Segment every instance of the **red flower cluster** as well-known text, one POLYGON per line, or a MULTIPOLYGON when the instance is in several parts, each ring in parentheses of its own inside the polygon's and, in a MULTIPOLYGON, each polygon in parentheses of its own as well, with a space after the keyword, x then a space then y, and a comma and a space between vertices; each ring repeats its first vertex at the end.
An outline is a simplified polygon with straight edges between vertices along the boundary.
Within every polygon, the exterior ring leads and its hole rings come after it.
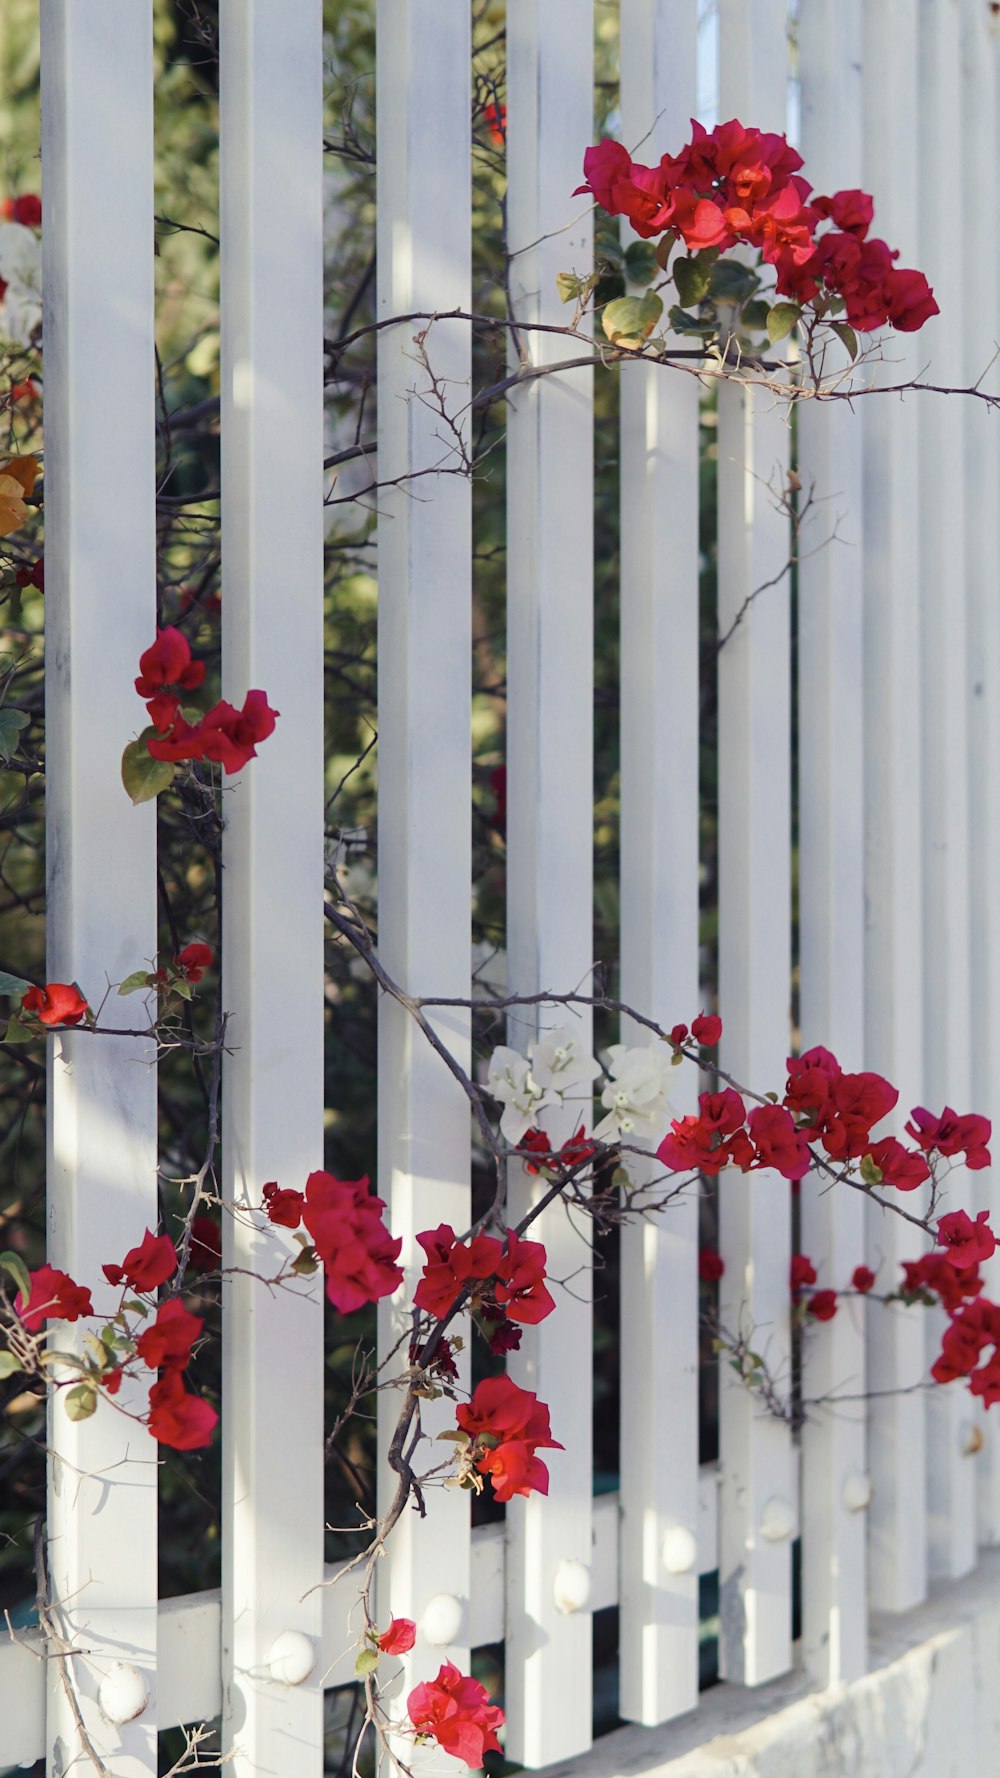
POLYGON ((114 1286, 124 1285, 143 1294, 151 1293, 170 1278, 177 1269, 177 1255, 172 1241, 167 1235, 155 1236, 147 1229, 140 1245, 126 1254, 121 1265, 105 1264, 102 1269, 108 1282, 114 1286))
POLYGON ((32 1291, 26 1303, 18 1293, 14 1306, 26 1329, 31 1332, 37 1332, 45 1320, 56 1319, 71 1322, 93 1313, 90 1290, 76 1284, 68 1274, 47 1264, 29 1273, 32 1291))
POLYGON ((990 1153, 987 1146, 991 1133, 991 1121, 978 1114, 958 1115, 947 1105, 938 1119, 925 1108, 917 1106, 911 1113, 911 1121, 906 1124, 906 1132, 916 1140, 920 1148, 928 1152, 934 1150, 945 1156, 964 1154, 966 1166, 976 1171, 990 1165, 990 1153))
POLYGON ((206 971, 212 965, 213 955, 211 947, 203 943, 193 942, 184 947, 174 957, 174 967, 185 981, 192 984, 200 982, 206 971))
POLYGON ((264 1206, 271 1223, 294 1229, 302 1221, 325 1268, 326 1294, 339 1313, 348 1314, 393 1292, 402 1280, 403 1270, 395 1263, 402 1246, 401 1238, 392 1239, 382 1220, 383 1200, 370 1194, 368 1176, 356 1181, 341 1181, 321 1169, 309 1174, 304 1193, 280 1188, 272 1181, 263 1188, 264 1206))
POLYGON ((155 1322, 136 1338, 136 1351, 150 1369, 183 1369, 189 1361, 194 1341, 200 1333, 203 1325, 202 1319, 187 1312, 178 1298, 170 1298, 159 1306, 155 1322))
POLYGON ((691 1022, 690 1034, 686 1024, 674 1025, 669 1034, 671 1044, 677 1049, 688 1040, 689 1034, 695 1042, 704 1047, 714 1047, 720 1042, 723 1029, 722 1020, 716 1015, 709 1015, 702 1013, 691 1022))
POLYGON ((417 1240, 428 1256, 414 1298, 415 1305, 442 1320, 449 1312, 464 1284, 493 1281, 491 1290, 473 1292, 473 1310, 487 1312, 495 1306, 501 1314, 490 1319, 507 1319, 526 1324, 537 1324, 556 1307, 545 1285, 546 1251, 541 1243, 522 1240, 511 1230, 505 1242, 486 1235, 476 1235, 467 1245, 457 1240, 451 1225, 441 1225, 435 1230, 418 1234, 417 1240))
POLYGON ((447 1752, 475 1770, 483 1766, 485 1752, 501 1750, 495 1731, 505 1722, 502 1708, 490 1704, 485 1688, 476 1680, 462 1675, 452 1663, 444 1662, 435 1680, 421 1683, 408 1695, 407 1708, 410 1720, 419 1736, 431 1737, 447 1752))
POLYGON ((721 1279, 725 1271, 724 1261, 719 1253, 713 1249, 702 1249, 699 1254, 698 1263, 698 1275, 700 1280, 707 1283, 717 1282, 721 1279))
POLYGON ((572 1137, 567 1138, 558 1151, 553 1151, 547 1133, 535 1127, 527 1131, 518 1146, 518 1152, 528 1151, 534 1158, 524 1162, 526 1171, 536 1175, 544 1171, 568 1170, 580 1166, 593 1158, 597 1151, 597 1144, 589 1140, 582 1125, 572 1137))
POLYGON ((711 248, 724 252, 738 242, 751 244, 776 271, 777 292, 805 304, 824 297, 841 297, 849 324, 865 332, 887 324, 904 331, 914 331, 939 310, 922 272, 895 267, 897 256, 883 241, 866 239, 873 215, 872 198, 857 190, 810 197, 812 186, 798 174, 803 160, 782 135, 746 128, 735 118, 709 131, 692 119, 692 139, 677 156, 664 155, 655 169, 633 162, 624 146, 607 138, 583 157, 586 182, 578 191, 589 191, 610 215, 626 215, 635 231, 646 239, 669 229, 694 253, 711 248), (826 221, 833 225, 826 233, 816 233, 826 221))
POLYGON ((151 1387, 149 1398, 150 1409, 147 1423, 151 1435, 160 1443, 176 1449, 189 1450, 202 1448, 210 1444, 219 1415, 208 1402, 186 1390, 179 1368, 173 1367, 166 1370, 158 1382, 151 1387))
POLYGON ((546 1466, 535 1454, 537 1448, 564 1448, 551 1437, 549 1408, 533 1393, 522 1389, 505 1376, 483 1380, 476 1388, 469 1403, 458 1406, 456 1416, 459 1427, 469 1435, 476 1469, 491 1479, 495 1500, 504 1503, 517 1494, 528 1496, 533 1490, 547 1495, 549 1478, 546 1466))
POLYGON ((196 1272, 209 1272, 217 1269, 221 1262, 222 1255, 221 1242, 221 1232, 217 1223, 210 1216, 200 1215, 195 1217, 192 1226, 192 1238, 189 1250, 189 1264, 196 1272))
POLYGON ((263 690, 249 690, 241 710, 222 699, 196 724, 189 724, 182 714, 180 692, 196 689, 204 680, 205 664, 193 661, 186 637, 173 626, 158 630, 155 643, 140 656, 140 675, 135 682, 136 691, 145 699, 151 723, 159 733, 146 744, 151 757, 172 762, 207 759, 221 764, 227 774, 240 770, 256 753, 256 745, 272 734, 279 713, 270 708, 263 690))
POLYGON ((81 1023, 88 1010, 88 1003, 74 984, 51 982, 40 988, 36 986, 28 989, 21 1001, 21 1012, 35 1015, 44 1026, 72 1026, 81 1023))
POLYGON ((483 114, 483 121, 488 128, 491 139, 498 146, 502 147, 506 145, 507 113, 506 105, 502 102, 498 104, 491 102, 484 107, 483 114))
POLYGON ((0 217, 8 221, 13 221, 25 227, 40 228, 42 216, 41 198, 35 193, 27 193, 15 198, 8 197, 0 202, 0 217))
MULTIPOLYGON (((44 557, 39 556, 30 568, 22 566, 15 569, 15 580, 18 587, 24 589, 30 586, 36 587, 40 592, 44 593, 44 557)), ((26 386, 16 384, 12 389, 12 398, 17 399, 17 392, 26 386)))

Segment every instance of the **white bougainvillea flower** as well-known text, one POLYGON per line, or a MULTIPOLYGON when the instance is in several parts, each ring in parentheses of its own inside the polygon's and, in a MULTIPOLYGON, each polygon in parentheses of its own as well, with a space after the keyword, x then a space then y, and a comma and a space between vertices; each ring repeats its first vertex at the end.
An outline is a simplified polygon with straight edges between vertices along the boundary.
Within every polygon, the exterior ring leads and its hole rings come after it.
POLYGON ((16 222, 0 223, 0 279, 6 286, 0 305, 0 336, 21 347, 29 346, 34 330, 42 318, 41 273, 41 241, 37 232, 16 222))
POLYGON ((619 1044, 611 1046, 606 1053, 606 1064, 610 1079, 601 1096, 601 1102, 607 1113, 592 1133, 595 1138, 610 1141, 620 1138, 626 1142, 653 1146, 663 1138, 672 1114, 666 1088, 672 1072, 671 1052, 665 1044, 653 1043, 635 1047, 619 1044))
POLYGON ((532 1127, 540 1109, 558 1101, 558 1095, 548 1093, 533 1076, 531 1065, 527 1059, 508 1046, 498 1046, 490 1058, 486 1090, 505 1107, 500 1122, 500 1130, 506 1141, 514 1146, 520 1143, 527 1130, 532 1127))
MULTIPOLYGON (((602 1072, 600 1064, 581 1044, 578 1026, 567 1025, 547 1034, 529 1047, 532 1076, 545 1091, 563 1096, 572 1088, 589 1084, 602 1072)), ((591 1097, 586 1094, 573 1097, 591 1097)))

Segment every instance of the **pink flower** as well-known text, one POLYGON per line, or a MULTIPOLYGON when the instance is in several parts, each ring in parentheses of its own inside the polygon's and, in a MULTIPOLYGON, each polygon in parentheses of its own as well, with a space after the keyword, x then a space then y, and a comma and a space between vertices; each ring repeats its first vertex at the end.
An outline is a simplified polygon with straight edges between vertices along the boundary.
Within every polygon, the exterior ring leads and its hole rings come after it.
POLYGON ((384 1653, 391 1655, 402 1655, 413 1648, 416 1638, 416 1627, 414 1621, 404 1618, 392 1617, 388 1629, 379 1635, 378 1642, 379 1649, 384 1653))
POLYGON ((383 1201, 369 1193, 369 1178, 345 1182, 320 1169, 307 1176, 302 1220, 325 1267, 327 1296, 340 1313, 347 1314, 392 1293, 403 1279, 402 1269, 395 1263, 402 1246, 401 1238, 392 1239, 382 1221, 383 1201))
POLYGON ((996 1239, 989 1225, 989 1211, 981 1211, 974 1222, 963 1209, 941 1217, 938 1223, 938 1243, 945 1248, 949 1262, 959 1268, 977 1266, 991 1257, 996 1248, 996 1239))
POLYGON ((419 1735, 433 1738, 444 1750, 475 1770, 483 1766, 485 1752, 501 1750, 495 1731, 504 1723, 504 1712, 497 1706, 490 1705, 486 1689, 473 1678, 463 1676, 451 1662, 444 1662, 435 1680, 421 1683, 408 1695, 407 1708, 411 1723, 419 1735))

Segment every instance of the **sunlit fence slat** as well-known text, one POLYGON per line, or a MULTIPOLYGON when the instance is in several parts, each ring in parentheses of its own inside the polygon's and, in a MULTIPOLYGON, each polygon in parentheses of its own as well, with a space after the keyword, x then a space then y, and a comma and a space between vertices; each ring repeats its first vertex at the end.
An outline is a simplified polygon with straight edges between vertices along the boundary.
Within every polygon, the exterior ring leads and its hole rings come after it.
MULTIPOLYGON (((48 977, 80 984, 96 1009, 111 983, 148 964, 156 949, 154 807, 131 807, 120 778, 121 752, 145 719, 132 687, 139 653, 152 643, 155 629, 152 34, 149 8, 114 0, 96 10, 54 0, 42 14, 46 427, 45 431, 48 977), (109 441, 114 441, 114 494, 109 493, 109 441)), ((71 1422, 60 1397, 50 1411, 48 1554, 52 1593, 63 1633, 87 1658, 69 1663, 89 1740, 122 1778, 142 1778, 156 1771, 155 1685, 157 1448, 147 1433, 103 1400, 92 1418, 71 1422), (123 1658, 144 1676, 152 1697, 139 1718, 119 1729, 98 1707, 99 1683, 111 1664, 123 1658)), ((157 1220, 155 1047, 150 1041, 67 1032, 50 1040, 48 1112, 48 1261, 93 1289, 96 1309, 114 1312, 118 1297, 101 1278, 102 1263, 119 1259, 157 1220)), ((48 1746, 51 1771, 87 1762, 60 1673, 63 1663, 48 1661, 48 1746)), ((139 1382, 123 1386, 117 1405, 140 1415, 148 1393, 139 1382)), ((142 1027, 142 1006, 118 1001, 128 1012, 105 1023, 142 1027)), ((72 1350, 75 1329, 63 1328, 57 1344, 72 1350)))
POLYGON ((322 1166, 323 1045, 322 362, 322 45, 320 0, 305 0, 290 10, 269 0, 228 0, 221 9, 221 80, 223 693, 239 705, 248 687, 263 689, 281 717, 262 754, 224 788, 223 997, 229 1016, 224 1082, 223 1195, 235 1208, 224 1220, 225 1264, 243 1269, 227 1280, 223 1348, 223 1620, 224 1732, 236 1774, 266 1771, 284 1778, 307 1778, 322 1771, 320 1634, 322 1559, 322 1278, 269 1293, 260 1281, 276 1272, 282 1240, 259 1213, 265 1181, 302 1190, 308 1172, 322 1166), (293 1688, 270 1676, 271 1649, 284 1632, 296 1632, 312 1641, 317 1663, 310 1678, 293 1688))
MULTIPOLYGON (((799 410, 798 647, 800 1046, 825 1045, 849 1071, 862 1065, 864 1040, 863 769, 861 525, 861 469, 856 416, 842 402, 819 407, 807 402, 799 410)), ((865 1370, 863 1304, 842 1301, 833 1322, 805 1328, 802 1387, 807 1403, 802 1439, 803 1639, 809 1668, 820 1683, 839 1684, 864 1672, 867 1663, 865 1370)), ((803 8, 800 17, 801 147, 810 179, 822 193, 861 185, 861 0, 820 0, 803 8)), ((816 1263, 821 1287, 846 1288, 864 1253, 864 1202, 859 1193, 827 1189, 827 1182, 811 1176, 803 1181, 800 1198, 801 1249, 816 1263)), ((829 350, 828 370, 848 363, 840 344, 829 350)))
MULTIPOLYGON (((539 377, 511 395, 508 425, 508 945, 510 990, 519 993, 588 989, 592 959, 592 372, 587 368, 539 377)), ((508 1506, 507 1656, 508 1756, 532 1766, 575 1755, 589 1746, 591 1726, 591 1621, 588 1607, 559 1609, 592 1561, 590 1226, 554 1206, 532 1229, 547 1247, 549 1272, 568 1286, 556 1292, 557 1313, 525 1334, 510 1372, 553 1408, 553 1434, 567 1449, 546 1453, 551 1479, 549 1499, 535 1495, 508 1506)), ((525 323, 565 323, 555 283, 559 271, 590 273, 593 223, 587 200, 571 197, 592 128, 592 0, 512 0, 507 12, 510 289, 516 318, 525 323)), ((541 365, 580 355, 577 348, 554 334, 523 332, 513 340, 513 356, 541 365)), ((567 1015, 552 1007, 515 1015, 507 1040, 521 1051, 535 1031, 564 1024, 567 1015)), ((526 1211, 541 1182, 511 1169, 511 1220, 526 1211)), ((580 1044, 589 1049, 591 1023, 587 1016, 572 1019, 580 1044)))
MULTIPOLYGON (((385 480, 420 477, 379 494, 379 933, 382 962, 407 992, 464 997, 470 993, 470 789, 471 504, 463 456, 471 432, 467 409, 454 432, 441 414, 463 410, 471 372, 468 323, 410 321, 380 333, 378 360, 379 474, 385 480)), ((451 10, 446 21, 432 0, 383 0, 378 9, 378 316, 469 307, 470 199, 469 18, 451 10)), ((406 1366, 410 1303, 425 1258, 415 1235, 446 1222, 461 1236, 470 1226, 470 1112, 465 1094, 404 1009, 384 995, 379 1008, 379 1183, 395 1234, 402 1237, 406 1283, 380 1316, 382 1352, 402 1342, 393 1373, 406 1366)), ((420 1637, 405 1666, 411 1682, 435 1673, 446 1656, 468 1669, 470 1568, 469 1495, 456 1489, 429 1488, 423 1521, 410 1505, 395 1530, 379 1580, 380 1611, 415 1618, 420 1637), (426 1606, 444 1594, 455 1604, 426 1623, 426 1606)), ((387 1466, 388 1444, 404 1398, 391 1391, 380 1398, 380 1509, 390 1506, 397 1480, 387 1466)), ((463 1067, 469 1066, 468 1014, 451 1009, 434 1017, 443 1041, 463 1067)), ((422 1403, 422 1424, 429 1438, 455 1425, 453 1402, 422 1403)), ((455 1447, 424 1441, 414 1462, 418 1473, 436 1467, 455 1447)))
MULTIPOLYGON (((691 1018, 698 1007, 698 383, 680 370, 626 364, 621 371, 621 983, 623 999, 668 1027, 691 1018)), ((621 1237, 621 1488, 620 1711, 629 1720, 656 1724, 695 1706, 698 1680, 697 1467, 698 1444, 697 1195, 690 1189, 660 1216, 625 1223, 621 1237)), ((621 25, 622 135, 651 166, 686 140, 695 103, 696 7, 647 0, 623 10, 621 25)), ((690 1065, 676 1073, 675 1116, 694 1109, 697 1078, 690 1065)), ((621 1040, 635 1044, 649 1040, 642 1028, 625 1019, 621 1040)))
MULTIPOLYGON (((782 1088, 790 1027, 790 758, 788 415, 771 394, 731 383, 720 386, 718 414, 718 627, 722 643, 718 667, 719 995, 725 1023, 722 1054, 727 1069, 757 1090, 782 1088)), ((723 1474, 720 1521, 720 1662, 726 1678, 755 1685, 787 1669, 791 1660, 791 1545, 797 1505, 789 1425, 762 1407, 745 1383, 723 1362, 720 1410, 720 1451, 723 1474)), ((721 1251, 727 1268, 719 1291, 722 1329, 760 1356, 779 1398, 790 1391, 789 1300, 790 1226, 788 1181, 774 1172, 755 1172, 751 1190, 723 1175, 719 1197, 721 1251)), ((724 0, 719 12, 721 113, 779 132, 785 128, 787 62, 786 9, 780 0, 749 6, 742 0, 724 0)))
MULTIPOLYGON (((899 1086, 903 1099, 894 1132, 901 1137, 906 1106, 919 1102, 923 1076, 921 783, 920 778, 920 666, 918 498, 919 454, 914 411, 885 395, 866 399, 860 419, 864 469, 864 665, 866 850, 865 1063, 899 1086)), ((924 1323, 905 1310, 873 1303, 867 1313, 870 1453, 873 1490, 869 1547, 872 1591, 884 1609, 903 1609, 923 1598, 926 1589, 927 1539, 925 1400, 918 1387, 926 1375, 924 1323)), ((901 264, 917 264, 917 126, 913 115, 917 73, 916 7, 912 0, 869 0, 864 9, 864 187, 878 195, 878 232, 902 253, 901 264)), ((897 1216, 872 1204, 868 1213, 868 1262, 886 1289, 897 1286, 901 1260, 914 1256, 914 1235, 897 1216)), ((887 350, 892 362, 874 370, 880 381, 900 382, 912 374, 922 348, 894 332, 887 350)))

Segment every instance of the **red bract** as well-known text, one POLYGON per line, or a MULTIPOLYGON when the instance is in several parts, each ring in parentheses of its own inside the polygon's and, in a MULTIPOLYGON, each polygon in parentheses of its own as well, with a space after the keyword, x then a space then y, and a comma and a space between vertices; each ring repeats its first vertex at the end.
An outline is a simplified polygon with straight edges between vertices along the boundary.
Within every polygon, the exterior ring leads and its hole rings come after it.
POLYGON ((93 1313, 90 1289, 76 1284, 68 1274, 47 1264, 29 1273, 31 1284, 31 1293, 26 1305, 20 1292, 15 1301, 15 1309, 27 1330, 35 1333, 47 1319, 56 1319, 72 1322, 93 1313))
POLYGON ((447 1315, 462 1287, 468 1280, 484 1280, 494 1273, 503 1251, 502 1241, 483 1235, 475 1236, 468 1245, 458 1241, 450 1225, 439 1225, 438 1229, 425 1231, 415 1238, 428 1256, 414 1296, 414 1305, 441 1320, 447 1315))
POLYGON ((223 699, 209 711, 199 724, 203 746, 202 757, 221 763, 226 773, 233 773, 241 769, 256 753, 256 743, 264 740, 273 733, 279 713, 269 707, 265 692, 251 689, 247 694, 241 711, 223 699))
POLYGON ((726 1088, 722 1093, 700 1095, 700 1115, 673 1121, 671 1129, 658 1147, 657 1156, 669 1170, 680 1171, 696 1169, 714 1176, 730 1163, 745 1171, 755 1159, 753 1146, 744 1130, 745 1108, 742 1098, 735 1090, 726 1088))
POLYGON ((167 732, 147 739, 147 750, 153 758, 175 763, 203 759, 205 750, 204 737, 201 724, 191 725, 180 715, 178 706, 171 726, 167 732))
POLYGON ((494 1298, 511 1320, 528 1325, 537 1324, 551 1313, 556 1304, 545 1286, 546 1249, 542 1243, 521 1240, 512 1230, 507 1236, 507 1249, 495 1266, 497 1281, 494 1298))
POLYGON ((276 1225, 291 1228, 297 1228, 301 1221, 305 1203, 304 1193, 291 1189, 279 1189, 277 1182, 269 1182, 263 1186, 264 1207, 270 1221, 276 1225))
POLYGON ((155 1323, 137 1337, 136 1346, 138 1354, 151 1370, 164 1367, 183 1369, 191 1355, 191 1349, 203 1326, 202 1319, 189 1313, 176 1297, 159 1306, 155 1323))
POLYGON ((825 1322, 832 1320, 837 1310, 837 1293, 831 1289, 822 1289, 812 1293, 807 1303, 807 1313, 818 1321, 825 1322))
POLYGON ((469 1403, 458 1406, 456 1413, 458 1425, 475 1441, 484 1433, 497 1441, 493 1448, 487 1448, 477 1457, 476 1466, 481 1474, 490 1474, 495 1498, 502 1503, 517 1494, 528 1495, 532 1490, 547 1495, 549 1477, 545 1464, 534 1455, 537 1448, 564 1448, 551 1438, 549 1409, 531 1392, 523 1390, 506 1377, 489 1378, 478 1385, 469 1403))
POLYGON ((721 1038, 723 1028, 721 1018, 715 1015, 709 1015, 702 1013, 692 1021, 691 1033, 697 1043, 705 1047, 713 1047, 718 1044, 721 1038))
POLYGON ((882 1182, 901 1190, 914 1190, 930 1178, 930 1169, 922 1157, 908 1150, 894 1138, 888 1137, 871 1146, 868 1151, 868 1157, 882 1173, 882 1182))
POLYGON ((724 1274, 725 1269, 724 1262, 718 1252, 712 1249, 704 1249, 699 1253, 698 1266, 699 1278, 705 1282, 714 1282, 719 1280, 724 1274))
POLYGON ((474 1770, 483 1766, 485 1752, 501 1750, 496 1731, 505 1721, 503 1710, 490 1704, 485 1688, 473 1678, 464 1676, 451 1662, 444 1662, 435 1680, 421 1683, 408 1695, 407 1708, 410 1720, 419 1735, 431 1737, 445 1750, 474 1770))
POLYGON ((140 674, 135 681, 135 689, 142 698, 154 698, 167 686, 175 685, 185 690, 195 690, 203 681, 205 670, 204 663, 192 661, 190 646, 185 636, 175 626, 157 630, 156 642, 140 656, 140 674))
POLYGON ((747 1123, 751 1139, 757 1149, 757 1163, 761 1166, 776 1169, 783 1177, 794 1180, 802 1178, 809 1169, 812 1159, 806 1138, 796 1130, 790 1113, 784 1106, 766 1105, 755 1108, 748 1114, 747 1123))
POLYGON ((20 1005, 23 1012, 35 1014, 43 1025, 50 1026, 64 1025, 71 1026, 80 1024, 88 1009, 88 1003, 74 984, 51 982, 42 987, 30 987, 23 997, 20 1005))
POLYGON ((529 1129, 517 1147, 521 1153, 527 1149, 536 1159, 524 1162, 526 1171, 537 1175, 544 1167, 551 1170, 576 1168, 593 1158, 597 1151, 597 1145, 589 1140, 582 1125, 574 1135, 566 1140, 558 1151, 553 1151, 547 1134, 539 1129, 529 1129))
POLYGON ((912 1297, 925 1294, 939 1297, 943 1307, 950 1313, 956 1311, 966 1299, 978 1296, 982 1288, 982 1281, 977 1266, 957 1268, 945 1253, 930 1253, 913 1262, 902 1262, 904 1275, 901 1294, 912 1297))
POLYGON ((391 1655, 401 1655, 412 1649, 416 1639, 416 1627, 414 1621, 404 1618, 391 1617, 389 1628, 378 1636, 378 1648, 384 1653, 391 1655))
POLYGON ((991 1120, 977 1114, 958 1115, 947 1105, 938 1119, 924 1107, 913 1108, 906 1130, 925 1152, 936 1151, 948 1157, 964 1153, 967 1167, 976 1171, 990 1164, 990 1153, 987 1144, 991 1135, 991 1120))
POLYGON ((221 1231, 214 1220, 207 1216, 196 1216, 192 1225, 192 1238, 189 1250, 189 1264, 196 1272, 206 1272, 214 1270, 221 1264, 221 1231))
POLYGON ((793 1293, 797 1294, 805 1287, 813 1285, 817 1282, 817 1273, 815 1267, 807 1255, 796 1254, 792 1257, 790 1269, 790 1286, 793 1293))
POLYGON ((965 1210, 945 1214, 938 1222, 938 1242, 946 1251, 949 1262, 960 1269, 976 1266, 990 1258, 996 1249, 996 1239, 989 1225, 989 1211, 981 1211, 974 1222, 965 1210))
POLYGON ((102 1269, 107 1279, 114 1287, 123 1283, 142 1293, 152 1292, 167 1280, 177 1270, 177 1255, 172 1241, 167 1235, 155 1236, 147 1229, 140 1245, 126 1254, 121 1265, 105 1264, 102 1269))
POLYGON ((864 238, 873 219, 873 201, 870 195, 856 188, 836 192, 831 196, 812 196, 810 200, 812 207, 818 211, 821 217, 829 218, 837 229, 864 238))
POLYGON ((197 984, 213 962, 213 954, 211 947, 203 943, 193 942, 184 947, 174 958, 174 966, 188 983, 197 984))
POLYGON ((327 1297, 340 1312, 346 1314, 392 1293, 403 1279, 402 1269, 395 1263, 402 1245, 401 1238, 392 1239, 382 1221, 383 1201, 369 1193, 369 1178, 348 1182, 340 1181, 325 1171, 311 1172, 306 1183, 303 1222, 325 1267, 327 1297))
POLYGON ((35 193, 27 193, 15 198, 6 198, 0 206, 0 213, 5 219, 13 221, 25 227, 40 228, 42 216, 41 198, 35 193))
POLYGON ((150 1409, 147 1422, 150 1433, 160 1443, 176 1449, 187 1450, 202 1448, 209 1445, 219 1416, 207 1401, 186 1391, 179 1369, 168 1369, 157 1383, 152 1386, 149 1397, 150 1409))
POLYGON ((872 1072, 851 1073, 842 1073, 832 1083, 831 1100, 821 1126, 821 1139, 829 1155, 838 1160, 859 1158, 870 1149, 871 1128, 892 1110, 898 1099, 898 1091, 882 1077, 872 1072))
POLYGON ((506 104, 488 103, 483 110, 483 121, 487 126, 492 139, 499 147, 506 144, 506 104))
POLYGON ((876 1282, 876 1275, 866 1265, 858 1265, 852 1275, 852 1286, 859 1294, 865 1294, 872 1290, 876 1282))

